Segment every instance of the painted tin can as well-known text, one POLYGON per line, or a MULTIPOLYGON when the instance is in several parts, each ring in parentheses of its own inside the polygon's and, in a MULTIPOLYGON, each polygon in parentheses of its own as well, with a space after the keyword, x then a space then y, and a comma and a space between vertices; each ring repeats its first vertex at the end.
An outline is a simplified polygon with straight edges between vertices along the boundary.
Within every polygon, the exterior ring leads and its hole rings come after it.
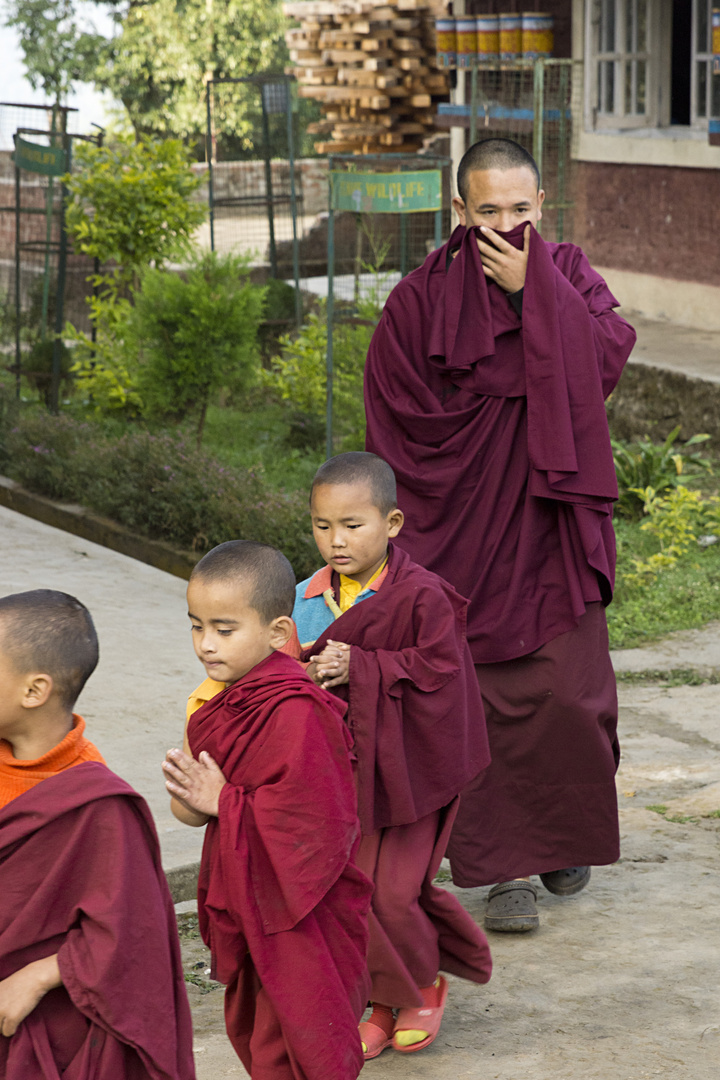
POLYGON ((499 16, 490 14, 476 17, 477 47, 478 62, 498 62, 500 52, 499 35, 499 16))
POLYGON ((468 69, 474 66, 477 47, 476 16, 458 17, 456 21, 457 47, 457 69, 468 69))
POLYGON ((499 41, 500 59, 505 61, 518 59, 521 55, 522 41, 522 15, 510 14, 499 14, 499 41))
POLYGON ((713 74, 720 74, 720 8, 712 8, 712 32, 713 74))
POLYGON ((436 39, 436 50, 438 66, 442 68, 450 68, 455 67, 457 54, 456 22, 454 18, 443 17, 435 19, 436 39))
POLYGON ((551 57, 554 45, 554 19, 551 14, 541 13, 522 13, 521 18, 521 46, 523 58, 529 60, 551 57))

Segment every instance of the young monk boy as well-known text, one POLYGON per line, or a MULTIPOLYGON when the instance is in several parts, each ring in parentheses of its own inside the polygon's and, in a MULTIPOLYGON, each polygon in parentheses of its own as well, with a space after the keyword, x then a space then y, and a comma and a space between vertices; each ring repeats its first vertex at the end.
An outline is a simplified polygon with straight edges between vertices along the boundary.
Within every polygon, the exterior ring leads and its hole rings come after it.
POLYGON ((7 1080, 62 1077, 66 1080, 194 1080, 190 1012, 185 991, 174 912, 162 868, 155 829, 145 801, 106 767, 99 752, 84 736, 85 721, 71 709, 98 660, 98 643, 89 611, 76 599, 62 592, 37 590, 0 598, 0 980, 0 1076, 7 1080))
POLYGON ((383 460, 370 453, 346 453, 330 459, 317 472, 311 489, 311 514, 314 537, 327 566, 297 587, 294 617, 310 676, 349 703, 348 721, 356 753, 359 814, 363 833, 357 864, 375 883, 370 922, 371 1017, 360 1025, 365 1058, 375 1058, 388 1044, 401 1053, 415 1052, 430 1044, 438 1034, 448 988, 439 968, 482 984, 490 978, 491 964, 486 937, 452 894, 432 884, 444 853, 461 789, 489 763, 483 711, 466 640, 466 602, 439 577, 424 570, 390 542, 400 532, 404 516, 397 506, 394 473, 383 460))
POLYGON ((357 1025, 367 1000, 367 917, 371 884, 352 863, 359 832, 344 706, 311 681, 296 661, 280 651, 291 638, 295 576, 287 559, 273 547, 248 541, 231 541, 213 549, 194 568, 187 592, 194 648, 209 677, 191 697, 184 751, 170 750, 163 766, 175 816, 191 826, 208 824, 202 856, 198 896, 201 932, 212 953, 213 976, 226 984, 225 1013, 228 1036, 253 1080, 355 1080, 364 1062, 357 1025))

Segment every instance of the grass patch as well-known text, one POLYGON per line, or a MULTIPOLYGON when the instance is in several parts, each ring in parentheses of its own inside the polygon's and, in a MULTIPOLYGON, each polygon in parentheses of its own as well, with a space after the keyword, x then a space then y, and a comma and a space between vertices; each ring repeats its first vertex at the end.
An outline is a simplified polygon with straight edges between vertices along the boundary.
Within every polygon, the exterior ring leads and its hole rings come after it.
MULTIPOLYGON (((675 630, 696 628, 720 617, 720 544, 703 549, 698 547, 672 567, 661 572, 656 580, 637 590, 628 589, 621 584, 617 588, 614 601, 607 610, 611 648, 627 648, 640 646, 656 640, 675 630)), ((657 549, 653 538, 640 530, 639 522, 616 520, 618 544, 618 569, 630 565, 631 558, 644 558, 657 549)))
POLYGON ((716 685, 720 682, 720 672, 717 668, 705 672, 690 668, 674 668, 669 670, 651 669, 645 669, 634 672, 620 672, 616 673, 617 682, 629 685, 636 685, 659 684, 666 687, 716 685))
POLYGON ((672 815, 668 813, 668 808, 663 804, 647 805, 645 808, 650 811, 656 813, 661 816, 667 821, 673 823, 685 824, 690 823, 698 823, 700 819, 698 816, 688 815, 672 815))

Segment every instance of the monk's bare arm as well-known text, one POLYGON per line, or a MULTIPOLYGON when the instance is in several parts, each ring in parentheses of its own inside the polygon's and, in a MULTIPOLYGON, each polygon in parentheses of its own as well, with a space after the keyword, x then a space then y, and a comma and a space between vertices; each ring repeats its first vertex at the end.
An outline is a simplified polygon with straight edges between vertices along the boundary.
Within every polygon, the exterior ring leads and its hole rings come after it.
POLYGON ((62 985, 57 956, 55 955, 35 961, 18 970, 0 982, 0 1034, 9 1038, 15 1033, 19 1025, 33 1010, 49 990, 62 985))

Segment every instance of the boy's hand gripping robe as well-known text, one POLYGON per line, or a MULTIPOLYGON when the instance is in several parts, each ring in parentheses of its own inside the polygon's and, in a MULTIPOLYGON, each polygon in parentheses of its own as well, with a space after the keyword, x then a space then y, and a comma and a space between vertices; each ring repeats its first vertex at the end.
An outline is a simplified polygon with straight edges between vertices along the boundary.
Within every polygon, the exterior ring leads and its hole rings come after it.
POLYGON ((242 976, 243 967, 253 967, 275 1013, 298 1074, 308 1080, 354 1080, 364 1063, 357 1028, 370 991, 366 972, 367 922, 371 885, 350 861, 359 836, 347 734, 338 702, 311 682, 294 659, 276 652, 192 714, 187 731, 193 756, 207 749, 228 780, 220 795, 219 817, 208 823, 201 865, 198 900, 202 934, 212 952, 215 977, 231 985, 226 1000, 227 1031, 246 1068, 251 1071, 250 1039, 255 1008, 250 978, 242 976))
POLYGON ((104 765, 88 761, 57 774, 13 799, 0 813, 0 980, 34 961, 57 953, 63 986, 48 992, 10 1038, 0 1036, 0 1077, 11 1080, 194 1080, 191 1017, 184 984, 174 909, 162 868, 155 827, 145 801, 104 765))

